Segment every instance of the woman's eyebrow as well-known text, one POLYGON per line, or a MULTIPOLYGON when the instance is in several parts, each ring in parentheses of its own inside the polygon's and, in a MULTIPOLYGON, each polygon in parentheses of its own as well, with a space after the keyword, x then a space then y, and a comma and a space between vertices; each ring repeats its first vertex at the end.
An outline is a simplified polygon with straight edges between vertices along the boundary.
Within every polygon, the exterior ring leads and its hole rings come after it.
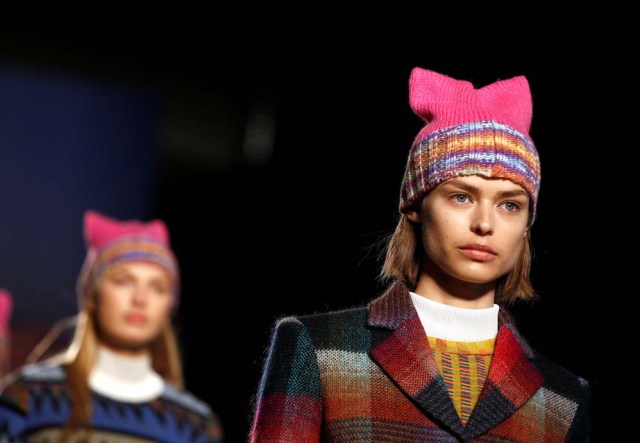
POLYGON ((454 187, 470 192, 479 192, 480 188, 477 186, 466 183, 465 182, 454 179, 453 179, 443 183, 442 187, 454 187))
POLYGON ((526 191, 519 189, 515 190, 500 191, 499 196, 504 197, 517 197, 522 196, 528 198, 528 195, 526 191))
POLYGON ((120 276, 129 275, 129 274, 128 270, 124 269, 119 269, 115 267, 109 270, 108 269, 107 275, 112 276, 120 276))
MULTIPOLYGON (((448 187, 452 187, 472 193, 476 193, 480 192, 480 188, 478 186, 467 183, 460 180, 453 179, 442 184, 442 188, 448 187)), ((516 197, 520 196, 529 197, 526 191, 521 188, 516 189, 501 191, 497 194, 502 198, 516 197)))

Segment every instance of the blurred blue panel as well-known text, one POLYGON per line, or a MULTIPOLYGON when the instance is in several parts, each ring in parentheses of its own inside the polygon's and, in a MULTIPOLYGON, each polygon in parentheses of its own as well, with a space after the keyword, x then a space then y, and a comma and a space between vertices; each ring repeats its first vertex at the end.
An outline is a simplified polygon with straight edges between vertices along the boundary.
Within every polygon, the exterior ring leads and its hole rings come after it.
POLYGON ((75 283, 85 252, 82 234, 82 216, 85 209, 91 208, 117 218, 128 219, 132 218, 145 219, 152 215, 154 190, 160 152, 159 139, 162 105, 161 97, 152 90, 91 79, 74 74, 40 68, 24 67, 0 62, 0 272, 0 286, 10 290, 15 300, 14 319, 53 320, 76 312, 75 283))

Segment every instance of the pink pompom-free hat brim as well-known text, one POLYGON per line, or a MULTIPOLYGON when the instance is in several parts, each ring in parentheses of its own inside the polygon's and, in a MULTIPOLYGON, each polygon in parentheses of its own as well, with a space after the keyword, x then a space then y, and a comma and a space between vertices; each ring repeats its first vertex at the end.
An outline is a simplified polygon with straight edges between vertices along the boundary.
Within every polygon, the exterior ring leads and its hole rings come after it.
POLYGON ((429 191, 441 183, 456 176, 477 175, 489 178, 502 178, 510 180, 524 188, 530 199, 530 223, 533 222, 540 182, 540 162, 537 150, 529 134, 532 116, 532 100, 528 81, 523 75, 498 81, 478 89, 470 82, 456 79, 433 71, 417 67, 412 70, 409 82, 409 99, 412 110, 425 121, 425 125, 418 133, 411 148, 401 189, 400 212, 406 212, 413 209, 429 191))
POLYGON ((78 291, 79 297, 84 297, 97 278, 110 266, 116 263, 126 261, 142 261, 154 263, 164 268, 170 275, 174 284, 175 303, 178 299, 179 273, 177 261, 170 246, 169 233, 165 223, 161 220, 155 220, 148 222, 133 220, 122 221, 111 218, 89 209, 84 216, 84 236, 87 248, 87 255, 78 282, 78 291))

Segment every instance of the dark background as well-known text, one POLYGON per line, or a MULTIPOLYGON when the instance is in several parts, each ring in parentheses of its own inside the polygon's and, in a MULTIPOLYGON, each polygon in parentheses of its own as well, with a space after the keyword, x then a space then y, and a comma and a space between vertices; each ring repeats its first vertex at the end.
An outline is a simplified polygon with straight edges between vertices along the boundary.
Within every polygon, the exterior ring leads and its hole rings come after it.
POLYGON ((380 241, 395 228, 399 191, 409 146, 422 124, 408 106, 408 78, 412 67, 420 66, 481 85, 524 73, 530 81, 534 106, 531 134, 542 158, 542 178, 537 220, 533 227, 534 258, 532 279, 542 299, 535 305, 513 307, 522 333, 536 349, 594 384, 594 431, 600 431, 603 387, 594 352, 603 312, 595 301, 601 292, 606 244, 591 235, 614 224, 605 211, 597 211, 585 179, 607 161, 586 153, 605 148, 592 132, 608 126, 607 115, 595 112, 611 92, 603 87, 603 73, 614 77, 616 62, 607 50, 596 50, 589 39, 560 41, 508 51, 498 47, 436 48, 419 40, 397 43, 354 35, 331 40, 300 38, 296 33, 279 42, 257 32, 247 44, 226 45, 223 35, 118 38, 7 38, 0 41, 0 89, 3 200, 6 211, 1 228, 0 286, 14 293, 13 366, 19 365, 30 348, 56 320, 75 313, 74 285, 84 254, 80 215, 88 207, 121 219, 162 218, 167 222, 182 271, 182 300, 175 320, 183 350, 187 388, 211 405, 223 421, 229 443, 244 441, 250 424, 251 408, 272 326, 278 317, 348 307, 369 301, 384 289, 378 283, 380 241))

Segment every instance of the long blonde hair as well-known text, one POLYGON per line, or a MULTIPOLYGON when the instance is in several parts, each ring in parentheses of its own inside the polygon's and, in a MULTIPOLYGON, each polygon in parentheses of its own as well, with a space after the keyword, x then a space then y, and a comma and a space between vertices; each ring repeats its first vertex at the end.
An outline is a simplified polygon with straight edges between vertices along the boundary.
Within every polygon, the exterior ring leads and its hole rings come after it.
MULTIPOLYGON (((379 277, 381 281, 399 280, 406 284, 410 290, 415 290, 419 278, 424 255, 419 224, 411 222, 405 214, 401 214, 394 232, 389 238, 387 242, 384 262, 379 277)), ((537 297, 529 277, 531 264, 532 251, 529 228, 526 234, 519 256, 513 269, 508 273, 500 277, 496 282, 495 301, 506 305, 511 304, 518 300, 525 301, 534 301, 537 297)))
MULTIPOLYGON (((71 413, 66 426, 61 435, 60 441, 64 441, 71 431, 86 429, 90 426, 93 410, 91 393, 88 382, 89 376, 96 362, 98 349, 100 340, 97 332, 94 306, 98 296, 99 282, 88 292, 87 299, 81 303, 81 308, 76 317, 74 334, 70 344, 65 350, 45 360, 50 363, 62 365, 66 370, 66 379, 71 407, 71 413)), ((153 369, 167 382, 180 389, 184 388, 181 358, 176 334, 172 325, 168 322, 158 337, 151 345, 151 358, 153 369)), ((35 362, 43 353, 42 346, 37 346, 38 354, 32 352, 26 362, 35 362)), ((52 341, 51 337, 45 337, 41 344, 52 341)))

